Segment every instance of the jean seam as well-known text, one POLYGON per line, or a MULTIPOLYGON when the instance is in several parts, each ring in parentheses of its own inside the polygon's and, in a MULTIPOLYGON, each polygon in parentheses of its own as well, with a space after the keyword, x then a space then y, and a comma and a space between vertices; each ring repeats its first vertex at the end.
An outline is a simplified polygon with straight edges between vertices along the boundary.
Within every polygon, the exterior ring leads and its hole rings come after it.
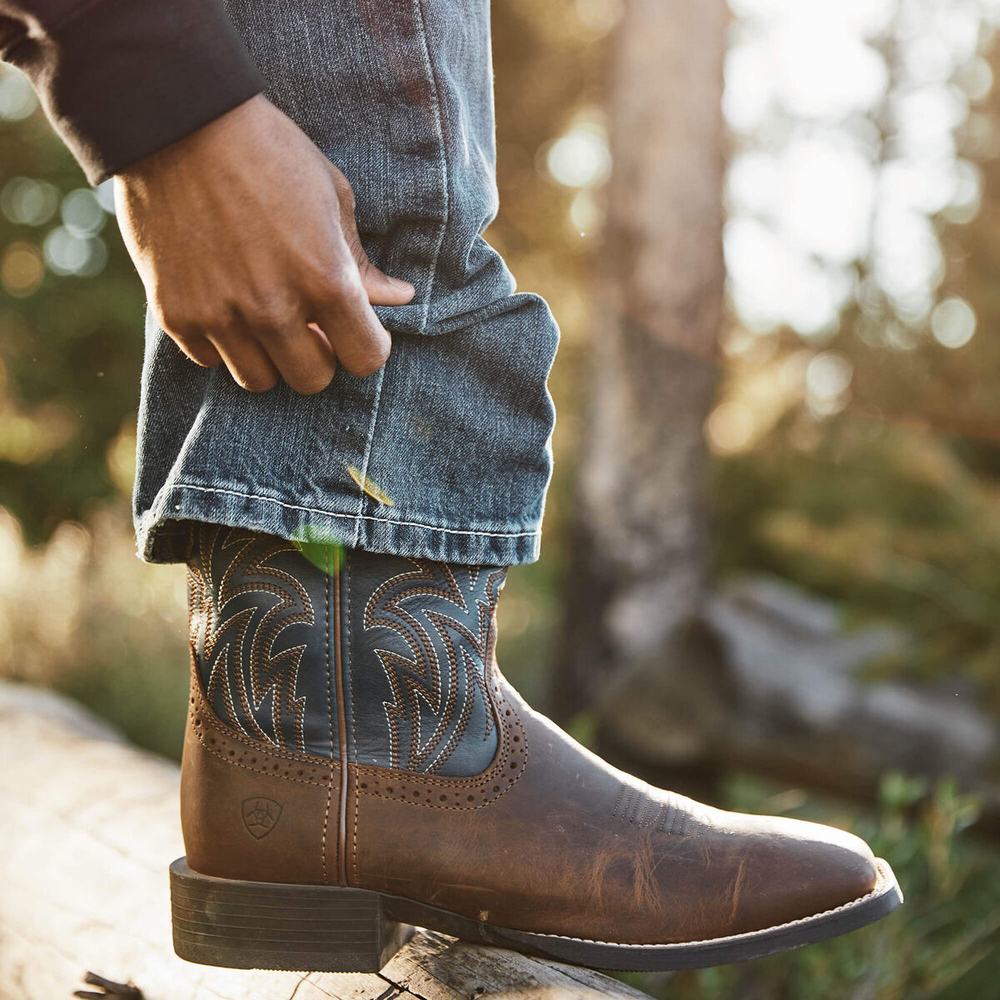
POLYGON ((443 247, 446 234, 450 207, 449 189, 449 176, 443 119, 441 114, 439 86, 431 57, 426 31, 426 24, 422 0, 413 0, 413 8, 417 19, 423 50, 423 59, 430 86, 431 105, 435 119, 439 149, 439 162, 442 185, 442 204, 443 210, 442 221, 435 248, 430 263, 429 283, 421 327, 426 328, 429 320, 439 258, 443 247))
POLYGON ((214 493, 271 503, 284 508, 348 520, 354 519, 372 521, 404 527, 413 527, 455 535, 506 538, 537 537, 540 533, 540 529, 517 532, 494 532, 482 530, 456 529, 415 521, 395 519, 362 514, 351 514, 336 512, 285 502, 273 497, 224 488, 203 486, 184 483, 171 484, 167 489, 187 489, 205 493, 214 493))
MULTIPOLYGON (((385 365, 378 371, 378 378, 373 405, 373 410, 360 471, 359 494, 359 501, 356 515, 359 519, 365 516, 364 512, 367 493, 367 471, 376 429, 385 374, 385 365)), ((360 541, 360 519, 355 529, 353 544, 356 548, 360 541)))

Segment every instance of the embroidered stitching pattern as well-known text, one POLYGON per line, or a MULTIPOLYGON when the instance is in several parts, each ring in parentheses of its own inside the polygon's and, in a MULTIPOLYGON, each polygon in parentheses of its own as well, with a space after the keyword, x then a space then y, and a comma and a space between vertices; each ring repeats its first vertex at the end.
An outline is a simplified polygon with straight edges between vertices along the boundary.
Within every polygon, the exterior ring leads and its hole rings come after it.
MULTIPOLYGON (((192 693, 190 701, 193 732, 205 751, 225 763, 269 777, 279 776, 293 782, 321 787, 329 786, 331 771, 326 764, 318 764, 315 755, 284 752, 241 735, 220 721, 206 702, 198 675, 194 672, 192 680, 192 693), (271 767, 263 766, 269 759, 271 767)), ((331 767, 339 767, 339 762, 333 761, 331 767)))
POLYGON ((239 530, 202 525, 199 529, 198 555, 189 563, 189 584, 191 596, 191 638, 193 655, 205 671, 206 697, 224 710, 224 722, 246 735, 282 748, 290 741, 295 749, 305 750, 305 698, 296 694, 299 669, 306 646, 302 644, 275 651, 281 633, 295 624, 313 625, 313 608, 306 590, 296 578, 269 563, 274 557, 295 550, 289 543, 275 540, 262 548, 257 538, 239 530), (276 599, 266 608, 251 606, 227 613, 227 607, 240 598, 252 594, 266 594, 276 599), (217 588, 212 585, 212 568, 215 558, 228 559, 217 588), (286 726, 294 735, 288 741, 286 726))
MULTIPOLYGON (((485 685, 500 737, 498 750, 490 767, 480 775, 463 778, 402 771, 371 765, 352 764, 358 796, 373 796, 427 808, 466 811, 482 808, 505 794, 519 781, 525 770, 530 755, 525 732, 515 707, 510 703, 499 680, 495 659, 496 631, 492 621, 485 661, 485 685)), ((505 574, 499 570, 490 586, 498 595, 505 574)))
POLYGON ((385 628, 399 636, 408 648, 409 656, 378 647, 374 651, 382 666, 393 697, 383 704, 388 730, 389 767, 421 772, 439 770, 466 736, 478 695, 487 713, 483 740, 493 733, 492 707, 486 692, 484 674, 498 587, 503 572, 489 576, 483 592, 470 607, 454 575, 457 571, 446 565, 414 560, 414 569, 393 576, 377 587, 365 606, 363 621, 364 629, 385 628), (441 603, 453 605, 457 613, 476 617, 475 631, 457 617, 443 612, 441 603), (448 667, 444 671, 431 630, 443 647, 448 667), (401 729, 405 724, 409 737, 405 754, 401 745, 401 729), (424 733, 424 720, 430 714, 431 733, 424 733))
POLYGON ((659 802, 641 790, 624 784, 620 789, 611 815, 613 819, 618 819, 641 828, 653 827, 660 832, 673 835, 683 835, 687 828, 687 817, 672 800, 666 803, 659 802))

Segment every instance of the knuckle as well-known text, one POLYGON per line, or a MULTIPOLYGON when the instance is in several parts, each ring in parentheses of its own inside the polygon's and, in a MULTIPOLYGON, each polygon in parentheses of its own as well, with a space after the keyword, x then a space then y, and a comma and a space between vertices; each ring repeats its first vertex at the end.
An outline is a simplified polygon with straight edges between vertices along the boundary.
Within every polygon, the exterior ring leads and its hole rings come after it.
POLYGON ((190 333, 194 325, 186 311, 177 304, 169 301, 152 303, 153 312, 157 323, 161 329, 175 336, 184 336, 190 333))
POLYGON ((286 298, 274 296, 260 299, 246 305, 242 311, 246 324, 262 335, 272 337, 278 334, 287 327, 289 320, 296 312, 286 298))
POLYGON ((259 341, 271 342, 277 339, 281 333, 277 322, 271 318, 260 315, 256 315, 248 319, 248 324, 259 341))
POLYGON ((228 334, 233 332, 239 328, 239 320, 237 312, 230 307, 228 303, 219 303, 205 307, 198 311, 192 318, 192 326, 200 330, 228 334))
POLYGON ((337 265, 326 274, 324 284, 324 293, 323 298, 327 301, 342 305, 350 303, 356 300, 361 289, 361 283, 357 265, 353 261, 337 265))

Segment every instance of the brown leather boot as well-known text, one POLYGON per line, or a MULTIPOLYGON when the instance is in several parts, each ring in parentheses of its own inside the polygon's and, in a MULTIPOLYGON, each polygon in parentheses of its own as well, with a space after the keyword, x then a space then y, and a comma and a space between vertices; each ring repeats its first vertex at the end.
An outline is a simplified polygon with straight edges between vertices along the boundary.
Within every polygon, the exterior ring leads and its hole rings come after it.
POLYGON ((649 786, 607 765, 527 706, 505 682, 495 662, 495 606, 505 572, 291 543, 238 530, 201 526, 190 568, 192 692, 183 763, 182 814, 187 856, 171 866, 175 949, 183 958, 212 965, 323 971, 377 971, 415 925, 544 957, 605 968, 646 970, 701 966, 752 958, 844 933, 881 918, 903 900, 889 866, 849 833, 802 821, 727 813, 649 786))

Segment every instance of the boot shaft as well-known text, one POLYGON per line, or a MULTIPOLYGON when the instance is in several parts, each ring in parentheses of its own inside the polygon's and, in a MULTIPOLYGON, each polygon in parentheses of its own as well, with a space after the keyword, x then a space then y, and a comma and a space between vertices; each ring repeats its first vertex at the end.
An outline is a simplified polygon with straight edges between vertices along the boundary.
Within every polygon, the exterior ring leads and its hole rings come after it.
POLYGON ((469 776, 484 772, 497 753, 498 729, 485 681, 495 645, 495 607, 506 571, 496 567, 470 567, 372 554, 318 543, 295 544, 275 537, 210 525, 198 525, 189 568, 191 647, 196 679, 210 708, 221 722, 247 740, 275 750, 443 776, 469 776))

